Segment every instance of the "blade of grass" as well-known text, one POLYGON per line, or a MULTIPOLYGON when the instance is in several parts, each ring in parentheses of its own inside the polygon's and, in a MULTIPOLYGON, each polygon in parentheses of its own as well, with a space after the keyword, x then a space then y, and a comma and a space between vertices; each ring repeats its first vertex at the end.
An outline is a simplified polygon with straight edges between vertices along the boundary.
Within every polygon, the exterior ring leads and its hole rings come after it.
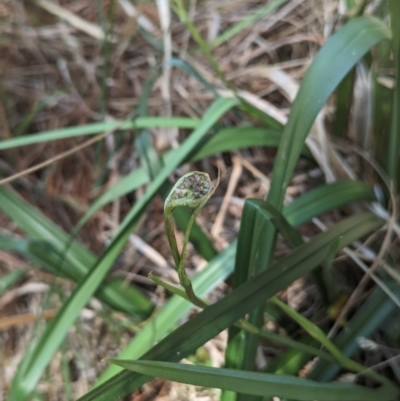
POLYGON ((220 35, 215 39, 209 43, 210 47, 213 48, 219 46, 240 32, 264 17, 269 14, 277 8, 287 2, 287 0, 276 0, 272 2, 259 9, 254 13, 235 24, 231 27, 226 30, 220 35))
MULTIPOLYGON (((291 348, 281 353, 268 364, 263 370, 265 373, 286 374, 294 376, 298 376, 300 371, 312 357, 310 353, 300 352, 293 348, 291 348)), ((319 345, 317 341, 311 337, 305 334, 299 341, 309 346, 317 347, 319 345)))
POLYGON ((48 142, 50 141, 81 136, 98 134, 104 132, 111 131, 117 128, 121 130, 125 130, 135 128, 166 127, 177 127, 191 129, 195 129, 200 121, 192 118, 178 117, 141 117, 131 121, 125 121, 118 120, 110 122, 103 122, 83 125, 79 126, 53 130, 37 133, 0 141, 0 150, 29 145, 36 143, 48 142))
POLYGON ((15 252, 20 254, 32 261, 37 262, 43 267, 44 267, 53 274, 60 277, 74 279, 76 274, 72 269, 58 269, 60 257, 51 246, 50 244, 43 241, 39 241, 22 238, 15 238, 3 236, 0 236, 0 249, 15 252))
POLYGON ((379 20, 371 17, 361 17, 352 20, 333 35, 317 54, 309 68, 303 80, 289 116, 288 122, 284 128, 281 141, 273 171, 273 177, 268 199, 274 206, 281 207, 284 194, 306 138, 317 115, 336 87, 362 56, 382 40, 390 38, 390 32, 386 25, 379 20))
MULTIPOLYGON (((135 146, 140 156, 141 164, 146 170, 152 181, 162 166, 162 161, 158 155, 152 144, 150 136, 146 129, 141 129, 135 138, 135 146)), ((146 79, 139 102, 137 112, 139 117, 145 117, 147 113, 147 106, 149 97, 154 83, 157 77, 157 69, 153 68, 146 79)))
MULTIPOLYGON (((261 258, 266 256, 257 251, 259 250, 268 239, 265 235, 268 232, 267 227, 269 223, 272 223, 277 231, 281 233, 291 246, 296 247, 304 243, 300 235, 275 208, 263 200, 255 199, 247 199, 245 205, 238 237, 238 247, 239 251, 236 256, 233 288, 237 288, 244 283, 253 275, 255 262, 260 265, 266 265, 269 261, 261 258)), ((306 219, 311 212, 316 212, 315 208, 308 211, 304 211, 305 206, 314 205, 323 205, 324 198, 320 196, 328 193, 330 196, 333 191, 341 191, 346 192, 347 186, 345 181, 344 185, 336 185, 320 188, 314 191, 311 195, 307 194, 300 198, 294 203, 297 208, 291 207, 291 210, 296 212, 294 216, 300 216, 306 219), (304 197, 307 203, 303 202, 304 197)), ((238 347, 236 336, 244 337, 234 328, 230 328, 225 367, 239 367, 238 359, 233 350, 237 351, 238 347), (231 354, 232 358, 228 358, 231 354)), ((324 298, 328 299, 329 292, 327 286, 323 280, 323 272, 320 266, 312 272, 312 276, 324 298)), ((228 392, 223 392, 221 399, 225 401, 237 399, 235 395, 228 392)), ((242 346, 242 356, 246 355, 246 345, 242 339, 242 346)), ((350 196, 358 193, 355 190, 350 196)), ((366 185, 365 190, 369 196, 366 185)), ((253 338, 258 341, 258 336, 253 338)), ((250 334, 246 333, 245 338, 250 334)), ((246 397, 244 394, 239 397, 246 397)), ((331 201, 328 206, 332 206, 331 201)))
POLYGON ((282 129, 282 124, 277 121, 271 116, 258 109, 239 96, 236 89, 228 80, 225 75, 219 67, 218 63, 212 54, 211 47, 205 42, 188 15, 183 4, 182 0, 175 0, 175 1, 172 7, 176 13, 185 25, 192 37, 196 42, 201 50, 207 57, 214 71, 219 78, 225 85, 228 88, 232 91, 234 95, 241 103, 240 109, 244 110, 244 111, 272 128, 278 129, 282 129))
MULTIPOLYGON (((333 124, 332 131, 335 135, 341 138, 346 138, 348 133, 351 107, 353 95, 353 90, 355 79, 355 68, 350 70, 350 71, 338 86, 335 98, 335 116, 333 124)), ((358 4, 348 1, 347 4, 347 16, 348 20, 361 16, 366 3, 364 0, 358 4)))
POLYGON ((266 241, 265 234, 267 225, 270 221, 274 226, 283 236, 288 241, 291 246, 296 247, 304 243, 300 235, 287 221, 278 210, 265 201, 260 199, 252 199, 250 198, 246 200, 242 216, 241 224, 238 236, 238 251, 236 255, 235 268, 235 272, 233 282, 233 288, 237 288, 244 283, 253 275, 255 262, 265 264, 267 261, 260 260, 260 256, 257 249, 263 245, 266 241))
MULTIPOLYGON (((190 160, 193 161, 197 161, 216 154, 238 149, 254 147, 277 147, 282 133, 280 131, 264 127, 243 126, 243 127, 224 128, 211 135, 206 137, 203 144, 191 155, 190 160)), ((311 157, 311 154, 306 147, 304 150, 304 155, 311 157)))
MULTIPOLYGON (((106 13, 104 13, 102 8, 98 2, 94 3, 103 32, 103 39, 101 47, 101 64, 100 71, 101 69, 100 88, 100 103, 99 108, 101 121, 105 118, 107 110, 107 100, 109 89, 107 82, 110 68, 111 46, 112 31, 113 31, 115 16, 115 7, 116 1, 112 0, 109 3, 108 9, 106 13)), ((93 186, 97 187, 102 184, 102 179, 105 175, 109 164, 101 165, 101 160, 103 144, 103 141, 99 141, 94 146, 95 150, 94 165, 94 170, 96 175, 96 179, 93 186)))
POLYGON ((245 99, 241 98, 241 104, 240 109, 247 114, 252 118, 256 120, 270 128, 277 130, 283 130, 283 124, 277 120, 272 116, 266 113, 265 111, 261 110, 252 104, 246 101, 245 99))
MULTIPOLYGON (((61 255, 54 249, 50 243, 43 241, 10 238, 0 236, 0 249, 12 250, 23 255, 33 262, 32 267, 38 267, 59 277, 65 278, 77 282, 82 281, 85 276, 82 272, 75 270, 73 265, 61 264, 60 259, 61 255)), ((142 320, 149 316, 152 310, 152 305, 148 299, 140 292, 133 287, 127 286, 125 280, 118 278, 112 278, 104 281, 98 290, 95 295, 105 302, 111 307, 117 310, 121 310, 131 315, 135 321, 142 320), (142 297, 144 301, 144 305, 140 305, 142 297), (140 293, 140 299, 135 295, 140 293), (141 310, 145 310, 146 314, 141 310), (123 310, 120 306, 123 305, 123 310)))
POLYGON ((223 389, 243 393, 263 396, 268 395, 283 398, 289 397, 299 400, 313 400, 317 399, 321 401, 349 401, 368 400, 373 401, 377 399, 391 401, 395 393, 391 387, 385 386, 375 390, 348 383, 337 383, 329 384, 316 382, 292 376, 250 372, 230 369, 216 368, 167 362, 137 361, 112 359, 108 361, 132 371, 145 375, 158 377, 168 380, 199 386, 223 389))
POLYGON ((322 185, 308 192, 287 205, 283 208, 285 217, 287 218, 288 222, 296 226, 300 225, 311 219, 310 216, 316 216, 349 203, 365 201, 376 201, 376 197, 373 188, 364 182, 351 180, 341 180, 333 183, 322 185), (314 208, 318 208, 317 212, 314 208))

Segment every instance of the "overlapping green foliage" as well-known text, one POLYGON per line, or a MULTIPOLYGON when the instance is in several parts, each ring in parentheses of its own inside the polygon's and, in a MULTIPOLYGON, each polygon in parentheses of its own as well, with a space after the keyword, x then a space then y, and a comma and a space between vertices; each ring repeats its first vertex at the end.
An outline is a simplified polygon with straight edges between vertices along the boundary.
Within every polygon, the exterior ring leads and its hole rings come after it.
MULTIPOLYGON (((191 239, 196 248, 210 263, 192 282, 198 296, 204 296, 234 272, 232 291, 222 299, 208 307, 181 326, 176 327, 193 305, 176 294, 149 320, 95 385, 80 401, 113 401, 131 392, 154 376, 190 384, 222 388, 222 400, 261 400, 268 396, 288 397, 301 400, 367 400, 372 399, 392 400, 399 396, 398 387, 377 373, 362 372, 362 366, 350 359, 357 348, 356 337, 370 335, 394 309, 393 304, 378 287, 348 323, 348 329, 329 341, 324 330, 278 302, 274 302, 282 309, 313 338, 287 341, 287 351, 277 356, 266 373, 252 371, 260 338, 253 334, 243 333, 233 324, 248 314, 253 325, 262 327, 266 302, 297 279, 314 272, 343 247, 376 231, 384 225, 384 221, 372 213, 358 213, 332 226, 306 243, 294 228, 321 214, 350 203, 376 201, 371 186, 358 181, 343 180, 329 185, 323 185, 284 206, 284 195, 300 155, 310 158, 311 154, 305 147, 305 140, 318 113, 341 82, 363 56, 381 41, 391 39, 390 30, 382 21, 371 17, 359 17, 348 22, 333 35, 317 54, 302 82, 287 123, 281 132, 270 116, 261 117, 259 126, 221 127, 221 117, 231 111, 262 116, 262 112, 238 98, 217 98, 200 119, 146 117, 144 112, 131 121, 95 124, 16 138, 0 142, 0 150, 80 135, 88 135, 114 129, 125 130, 129 128, 143 129, 154 126, 189 128, 194 130, 178 148, 158 156, 144 130, 135 139, 140 152, 142 165, 99 196, 77 225, 77 232, 98 209, 121 196, 147 184, 145 192, 128 213, 111 242, 99 257, 92 254, 9 189, 0 188, 0 208, 28 235, 28 239, 0 238, 0 248, 18 252, 35 261, 38 266, 77 283, 75 289, 54 318, 25 354, 13 381, 9 397, 10 401, 21 401, 29 399, 44 371, 87 302, 94 295, 113 309, 121 311, 138 320, 145 320, 150 314, 154 305, 135 287, 121 287, 120 280, 106 280, 107 274, 126 243, 132 231, 154 197, 160 195, 165 198, 170 185, 169 176, 178 167, 221 152, 250 147, 265 146, 278 148, 268 200, 247 200, 243 212, 238 240, 217 255, 210 241, 197 226, 191 239), (227 370, 176 364, 222 331, 229 328, 229 340, 226 356, 227 370), (355 384, 322 383, 333 379, 339 368, 367 375, 381 387, 371 390, 355 384), (330 357, 319 361, 307 380, 293 377, 304 364, 313 358, 311 350, 319 351, 314 341, 324 345, 330 357), (294 249, 277 263, 272 260, 277 235, 283 236, 294 249), (302 363, 286 375, 275 374, 296 355, 302 363)), ((393 180, 397 180, 398 116, 392 119, 391 142, 395 148, 391 153, 388 170, 393 180)), ((190 23, 190 30, 207 56, 212 58, 211 49, 235 34, 236 30, 229 30, 208 47, 190 23)), ((23 274, 18 272, 1 279, 0 292, 4 291, 23 274)), ((286 1, 277 1, 249 18, 250 23, 286 1)), ((183 230, 189 217, 183 213, 175 217, 183 230)), ((392 24, 394 44, 399 42, 398 24, 392 24)), ((187 64, 175 62, 198 79, 198 75, 187 64)), ((178 15, 187 22, 182 3, 178 2, 178 15)), ((320 275, 319 290, 324 292, 324 275, 320 275)), ((394 92, 394 106, 398 104, 398 85, 394 92)), ((391 1, 392 13, 398 12, 398 5, 391 1)), ((226 81, 219 68, 216 74, 226 81)), ((399 68, 397 48, 395 64, 399 68)))

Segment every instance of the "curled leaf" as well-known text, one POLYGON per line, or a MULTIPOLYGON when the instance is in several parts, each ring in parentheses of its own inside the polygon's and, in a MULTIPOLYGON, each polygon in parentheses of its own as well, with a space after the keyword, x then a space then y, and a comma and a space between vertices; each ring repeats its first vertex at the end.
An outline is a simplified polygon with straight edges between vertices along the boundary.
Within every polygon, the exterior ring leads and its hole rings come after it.
POLYGON ((213 186, 210 178, 208 174, 204 172, 195 171, 186 174, 179 179, 172 189, 165 202, 164 206, 164 210, 168 209, 173 211, 176 207, 185 206, 195 208, 204 202, 213 193, 213 186))

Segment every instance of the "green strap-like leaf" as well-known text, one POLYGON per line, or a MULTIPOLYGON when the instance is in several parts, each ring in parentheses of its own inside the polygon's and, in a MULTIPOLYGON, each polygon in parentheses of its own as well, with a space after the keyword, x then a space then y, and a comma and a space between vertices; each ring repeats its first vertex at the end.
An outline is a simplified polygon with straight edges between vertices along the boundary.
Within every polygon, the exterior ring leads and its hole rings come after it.
POLYGON ((241 224, 238 237, 238 250, 236 257, 233 288, 237 288, 249 279, 253 272, 253 265, 257 257, 257 263, 266 264, 266 260, 260 261, 260 254, 258 250, 268 240, 264 237, 266 224, 270 221, 274 226, 282 235, 287 240, 291 246, 296 247, 304 243, 300 235, 288 222, 280 212, 266 201, 259 199, 252 199, 250 198, 246 200, 242 215, 241 224))
POLYGON ((280 208, 283 202, 285 192, 290 180, 305 140, 319 112, 340 82, 364 54, 381 41, 390 38, 390 30, 385 24, 376 18, 368 17, 360 17, 351 21, 332 36, 317 54, 304 77, 295 100, 292 106, 288 121, 284 128, 273 171, 273 178, 268 199, 274 206, 280 208))
POLYGON ((376 196, 372 187, 364 182, 351 180, 342 180, 336 182, 319 186, 301 196, 283 208, 283 213, 289 222, 295 226, 298 226, 310 220, 311 216, 317 216, 331 210, 352 202, 376 201, 376 196))
POLYGON ((88 135, 93 135, 117 129, 122 130, 137 128, 166 127, 177 127, 189 129, 195 129, 200 121, 192 118, 178 117, 140 117, 130 121, 121 121, 103 122, 59 129, 32 134, 6 140, 0 141, 0 150, 7 149, 39 143, 62 139, 88 135))
POLYGON ((396 395, 396 390, 389 386, 383 386, 378 389, 371 389, 348 383, 320 383, 292 376, 250 372, 246 371, 182 364, 167 362, 139 361, 113 359, 109 361, 134 372, 150 376, 154 376, 173 381, 199 386, 223 389, 248 394, 286 398, 286 397, 298 400, 341 401, 359 401, 392 400, 396 395))

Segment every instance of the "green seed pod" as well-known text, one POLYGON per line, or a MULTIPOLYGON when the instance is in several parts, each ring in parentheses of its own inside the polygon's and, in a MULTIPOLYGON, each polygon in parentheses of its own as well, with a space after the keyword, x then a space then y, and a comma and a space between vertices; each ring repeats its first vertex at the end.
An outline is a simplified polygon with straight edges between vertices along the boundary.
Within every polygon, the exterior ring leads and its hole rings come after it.
POLYGON ((186 174, 178 180, 172 189, 164 203, 164 210, 169 209, 173 210, 177 207, 184 206, 195 208, 208 198, 213 193, 213 187, 209 176, 207 173, 195 171, 186 174))

